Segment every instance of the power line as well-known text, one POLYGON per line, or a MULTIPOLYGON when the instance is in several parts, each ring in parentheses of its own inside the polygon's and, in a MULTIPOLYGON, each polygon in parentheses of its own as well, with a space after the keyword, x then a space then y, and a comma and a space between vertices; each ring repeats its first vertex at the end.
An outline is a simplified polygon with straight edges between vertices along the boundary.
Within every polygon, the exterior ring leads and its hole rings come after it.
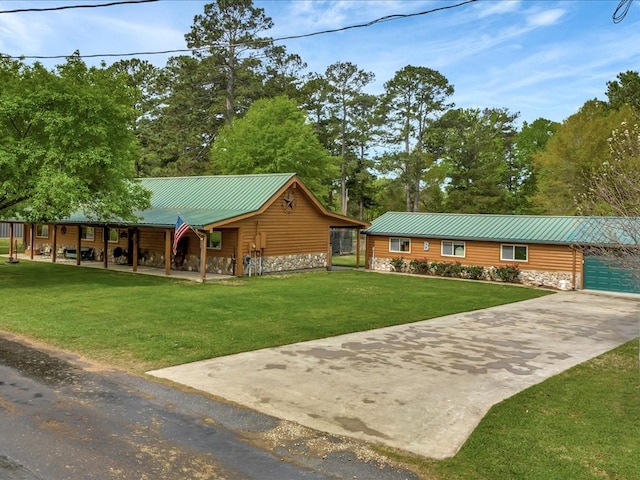
POLYGON ((135 4, 155 2, 160 0, 123 0, 121 1, 116 1, 108 3, 100 4, 78 5, 73 5, 38 8, 28 8, 9 10, 0 11, 0 14, 35 12, 56 11, 72 9, 91 8, 96 8, 107 7, 130 4, 135 4))
MULTIPOLYGON (((421 16, 460 7, 480 0, 466 0, 459 3, 408 14, 395 14, 384 16, 368 22, 338 28, 325 30, 304 34, 285 36, 264 40, 263 43, 273 43, 288 40, 312 37, 315 36, 341 32, 354 29, 369 27, 384 22, 421 16)), ((237 44, 210 44, 199 48, 175 49, 155 51, 117 53, 112 53, 79 55, 79 58, 95 58, 118 57, 147 56, 154 55, 184 53, 191 53, 208 49, 215 46, 230 47, 237 47, 247 45, 242 43, 237 44)), ((63 55, 41 56, 29 55, 13 56, 0 54, 0 58, 17 59, 32 59, 36 60, 53 59, 63 59, 69 57, 69 55, 63 55)), ((117 3, 141 3, 159 0, 139 0, 141 1, 123 2, 114 2, 117 3)))
POLYGON ((620 23, 626 16, 631 6, 633 0, 620 0, 620 1, 612 16, 613 22, 616 24, 620 23))

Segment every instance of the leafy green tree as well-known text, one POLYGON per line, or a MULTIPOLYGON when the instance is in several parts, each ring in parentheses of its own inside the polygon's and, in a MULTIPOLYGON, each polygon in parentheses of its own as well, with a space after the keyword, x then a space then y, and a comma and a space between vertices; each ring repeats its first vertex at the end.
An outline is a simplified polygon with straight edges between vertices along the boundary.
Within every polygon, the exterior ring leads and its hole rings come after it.
POLYGON ((512 174, 509 179, 508 194, 509 209, 514 213, 537 213, 531 204, 531 199, 537 190, 537 172, 534 167, 533 158, 535 154, 544 150, 548 142, 554 135, 559 125, 558 123, 542 118, 538 118, 533 123, 523 122, 521 130, 517 133, 513 163, 511 170, 512 174))
POLYGON ((599 166, 609 158, 609 140, 614 130, 618 129, 623 122, 633 123, 638 121, 638 112, 627 104, 616 110, 603 101, 590 100, 575 114, 566 119, 558 128, 555 134, 549 141, 545 150, 540 152, 534 156, 534 164, 538 174, 537 180, 538 189, 532 200, 535 208, 541 213, 549 214, 568 215, 581 213, 584 203, 584 199, 589 189, 590 182, 599 166))
POLYGON ((640 75, 635 71, 626 71, 617 75, 617 80, 607 82, 607 96, 610 104, 613 108, 618 109, 625 105, 628 105, 636 109, 640 113, 640 75))
POLYGON ((386 124, 389 131, 389 143, 400 147, 399 154, 387 156, 381 166, 387 171, 398 173, 405 186, 406 211, 419 211, 421 184, 424 172, 433 165, 435 159, 426 152, 423 145, 424 137, 431 122, 437 119, 441 113, 452 107, 453 103, 447 103, 447 99, 454 93, 454 88, 441 73, 426 67, 417 67, 409 65, 397 72, 392 79, 385 83, 385 93, 383 97, 383 111, 387 118, 386 124))
POLYGON ((144 60, 134 58, 126 60, 120 60, 109 67, 114 73, 128 75, 128 84, 131 88, 138 89, 140 93, 135 104, 136 114, 136 120, 134 124, 134 132, 141 146, 141 154, 135 165, 137 177, 149 176, 157 171, 158 163, 156 153, 154 148, 157 134, 156 124, 162 107, 165 103, 167 98, 166 91, 160 87, 160 81, 163 70, 144 60))
POLYGON ((503 109, 458 109, 449 112, 442 117, 440 124, 445 136, 442 157, 447 170, 446 199, 446 207, 448 211, 466 213, 507 213, 508 206, 505 201, 507 193, 506 183, 508 168, 508 159, 514 134, 513 122, 517 116, 503 109))
POLYGON ((296 173, 315 194, 324 201, 328 200, 331 180, 337 176, 337 169, 334 159, 320 143, 311 126, 306 120, 305 114, 294 101, 285 97, 276 97, 272 99, 262 99, 254 102, 244 117, 236 119, 233 123, 222 128, 212 147, 212 160, 215 173, 222 174, 281 173, 296 173))
POLYGON ((136 116, 135 104, 139 98, 136 91, 127 84, 128 78, 105 68, 88 68, 76 53, 52 71, 37 63, 31 65, 7 59, 0 59, 0 84, 3 90, 0 99, 0 216, 21 215, 29 221, 40 222, 51 221, 65 217, 78 210, 98 219, 133 218, 133 210, 149 206, 149 194, 135 180, 135 162, 140 152, 132 129, 136 116))

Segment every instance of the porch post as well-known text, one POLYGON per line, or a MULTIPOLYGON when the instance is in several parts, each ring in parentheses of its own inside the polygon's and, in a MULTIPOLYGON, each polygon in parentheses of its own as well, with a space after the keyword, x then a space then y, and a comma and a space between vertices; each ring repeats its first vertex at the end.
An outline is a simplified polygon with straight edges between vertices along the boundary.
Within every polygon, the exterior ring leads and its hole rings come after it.
POLYGON ((30 226, 30 230, 29 234, 30 238, 29 243, 30 241, 30 259, 33 260, 34 258, 35 237, 35 227, 34 229, 35 224, 31 223, 30 226))
POLYGON ((103 268, 107 269, 108 267, 108 248, 109 232, 109 228, 106 224, 103 228, 103 268))
POLYGON ((76 264, 77 266, 81 265, 81 244, 82 230, 83 226, 79 224, 78 226, 76 244, 76 264))
POLYGON ((170 276, 171 254, 171 235, 172 231, 168 229, 165 232, 165 275, 170 276))
MULTIPOLYGON (((12 222, 11 221, 9 224, 9 261, 13 261, 14 259, 13 254, 14 256, 13 247, 14 230, 14 226, 12 222)), ((15 252, 16 256, 16 260, 17 258, 17 251, 15 252)))
POLYGON ((201 248, 201 256, 200 254, 201 262, 201 281, 204 283, 206 280, 206 276, 207 254, 207 234, 206 232, 200 240, 201 248))
POLYGON ((356 269, 358 269, 359 268, 360 260, 361 242, 360 233, 360 227, 359 227, 355 230, 357 230, 356 249, 356 269))
POLYGON ((51 256, 52 258, 52 263, 55 263, 57 259, 57 224, 53 224, 52 247, 51 256))
POLYGON ((244 252, 242 248, 243 228, 239 227, 237 232, 236 249, 236 276, 241 277, 244 275, 244 252))
POLYGON ((133 228, 132 233, 133 231, 133 260, 132 271, 137 273, 138 261, 139 243, 138 234, 138 230, 137 228, 133 228))

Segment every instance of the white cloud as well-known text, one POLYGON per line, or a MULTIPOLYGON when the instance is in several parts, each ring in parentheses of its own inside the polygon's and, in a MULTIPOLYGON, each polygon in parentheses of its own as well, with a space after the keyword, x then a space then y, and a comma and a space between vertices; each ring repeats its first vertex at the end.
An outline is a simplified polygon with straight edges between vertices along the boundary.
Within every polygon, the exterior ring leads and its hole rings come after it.
POLYGON ((527 20, 528 25, 535 27, 543 27, 553 25, 557 23, 567 12, 565 10, 556 8, 556 9, 547 10, 539 12, 534 13, 529 16, 527 20))

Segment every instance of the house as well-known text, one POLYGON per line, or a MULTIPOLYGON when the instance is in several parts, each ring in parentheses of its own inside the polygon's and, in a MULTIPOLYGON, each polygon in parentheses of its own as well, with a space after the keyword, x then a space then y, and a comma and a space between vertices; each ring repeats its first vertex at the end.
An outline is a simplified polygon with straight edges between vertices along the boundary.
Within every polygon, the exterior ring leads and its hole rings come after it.
MULTIPOLYGON (((603 217, 538 216, 516 215, 462 214, 387 212, 375 220, 366 231, 366 263, 368 269, 390 271, 392 259, 401 257, 407 262, 418 259, 425 259, 429 262, 458 262, 464 265, 479 265, 487 268, 515 264, 521 269, 520 279, 523 283, 565 289, 592 289, 640 293, 639 289, 630 271, 615 266, 591 247, 595 245, 609 245, 613 252, 618 244, 637 244, 634 235, 624 233, 621 222, 633 222, 633 220, 603 217)), ((635 224, 632 230, 640 232, 635 224)))
POLYGON ((103 261, 105 268, 111 263, 131 265, 134 271, 141 265, 163 268, 168 276, 172 270, 201 271, 203 281, 207 272, 237 276, 310 269, 325 268, 330 265, 330 228, 343 228, 361 230, 367 223, 329 212, 315 197, 295 174, 263 174, 256 175, 209 176, 141 179, 142 186, 152 192, 151 209, 135 213, 140 218, 134 222, 120 221, 108 224, 99 223, 81 215, 75 215, 52 224, 27 225, 25 229, 25 243, 31 255, 38 254, 51 255, 52 261, 62 255, 75 259, 78 264, 85 260, 103 261), (176 256, 171 250, 178 215, 192 228, 179 240, 176 256))

